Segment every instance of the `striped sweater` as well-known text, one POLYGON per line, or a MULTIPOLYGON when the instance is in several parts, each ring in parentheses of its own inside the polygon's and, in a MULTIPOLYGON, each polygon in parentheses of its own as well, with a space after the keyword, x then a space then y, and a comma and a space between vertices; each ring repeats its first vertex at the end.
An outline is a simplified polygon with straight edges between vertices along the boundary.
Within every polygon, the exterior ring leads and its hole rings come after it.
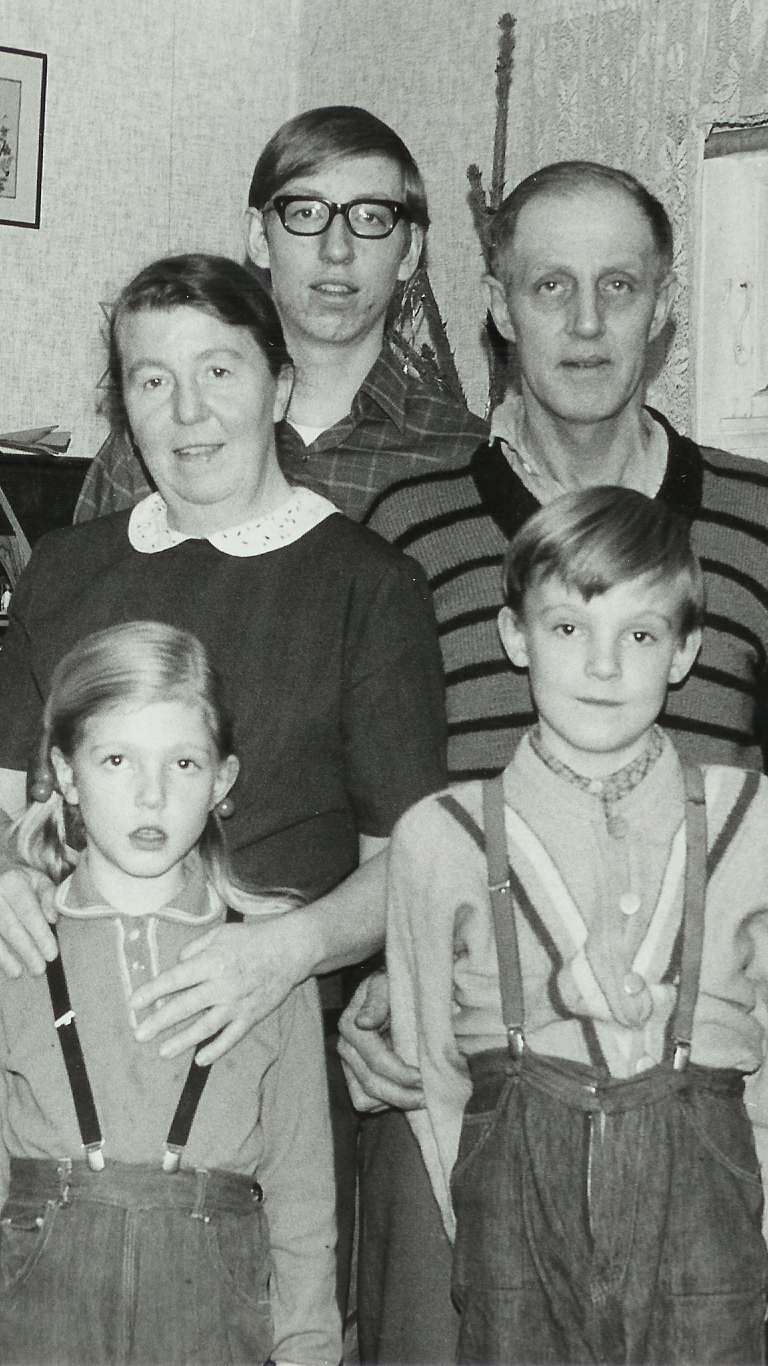
MULTIPOLYGON (((495 619, 502 604, 501 567, 507 542, 539 504, 509 465, 500 442, 479 447, 470 463, 461 469, 437 472, 398 483, 377 499, 367 520, 371 527, 421 563, 431 584, 446 675, 449 734, 449 771, 454 779, 486 776, 502 770, 521 735, 534 719, 526 672, 512 668, 502 650, 495 619)), ((683 759, 761 769, 766 742, 766 672, 768 656, 768 468, 759 462, 699 446, 675 432, 663 417, 653 414, 668 433, 669 453, 666 473, 658 495, 691 521, 693 546, 701 558, 706 580, 707 614, 703 649, 686 683, 671 692, 662 722, 673 732, 683 759)))
MULTIPOLYGON (((574 786, 548 769, 525 738, 504 773, 506 832, 515 889, 515 910, 524 992, 526 1039, 532 1050, 606 1068, 616 1077, 630 1077, 661 1061, 675 1001, 685 866, 684 789, 678 756, 669 740, 645 778, 615 804, 622 818, 620 836, 608 821, 599 795, 574 786)), ((427 1108, 408 1115, 421 1147, 449 1237, 453 1230, 448 1181, 456 1158, 463 1111, 471 1091, 466 1056, 505 1045, 495 943, 487 886, 480 784, 474 781, 422 800, 399 821, 389 847, 387 953, 394 1044, 399 1055, 420 1070, 427 1108)), ((692 1043, 693 1062, 754 1073, 765 1055, 768 984, 768 779, 741 770, 712 765, 705 770, 709 854, 703 953, 692 1043)), ((768 1078, 750 1082, 749 1106, 761 1158, 768 1155, 768 1078)))

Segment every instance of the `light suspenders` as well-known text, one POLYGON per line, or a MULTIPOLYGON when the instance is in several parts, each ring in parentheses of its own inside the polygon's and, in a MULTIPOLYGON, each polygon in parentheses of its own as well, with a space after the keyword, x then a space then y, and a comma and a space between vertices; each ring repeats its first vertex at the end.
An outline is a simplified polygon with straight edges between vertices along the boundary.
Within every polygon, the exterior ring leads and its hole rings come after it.
MULTIPOLYGON (((682 769, 685 787, 686 859, 683 912, 683 939, 679 987, 671 1034, 673 1043, 672 1064, 675 1071, 684 1071, 690 1056, 694 1013, 697 1000, 704 933, 706 880, 707 832, 703 774, 697 766, 682 769)), ((503 779, 501 775, 483 783, 483 817, 486 839, 487 876, 497 950, 503 1019, 511 1057, 519 1061, 525 1048, 524 1025, 524 997, 508 855, 504 809, 503 779)))
POLYGON ((517 1060, 521 1057, 525 1046, 524 1033, 524 996, 517 934, 514 915, 505 822, 503 784, 502 774, 483 782, 483 817, 486 839, 487 876, 496 940, 503 1017, 510 1055, 517 1060))
POLYGON ((707 830, 703 775, 699 767, 684 767, 683 772, 686 796, 686 862, 683 913, 683 943, 677 1003, 672 1025, 673 1055, 673 1067, 679 1071, 685 1068, 690 1057, 694 1014, 698 993, 704 934, 707 869, 707 830))
MULTIPOLYGON (((104 1170, 104 1143, 93 1094, 77 1029, 60 952, 57 957, 45 966, 55 1024, 69 1081, 82 1141, 88 1164, 93 1171, 104 1170)), ((217 1035, 213 1035, 197 1046, 167 1135, 162 1165, 165 1172, 172 1173, 179 1169, 182 1154, 188 1140, 194 1118, 209 1075, 211 1064, 199 1065, 195 1060, 198 1054, 217 1035)), ((228 907, 226 919, 228 923, 243 921, 242 913, 228 907)), ((56 928, 52 926, 53 933, 57 939, 56 928)))

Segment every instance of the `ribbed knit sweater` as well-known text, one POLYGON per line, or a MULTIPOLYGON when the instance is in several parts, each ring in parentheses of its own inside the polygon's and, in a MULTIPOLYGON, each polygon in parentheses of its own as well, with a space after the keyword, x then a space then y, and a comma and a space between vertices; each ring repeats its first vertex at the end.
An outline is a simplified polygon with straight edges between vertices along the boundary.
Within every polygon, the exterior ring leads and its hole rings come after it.
MULTIPOLYGON (((510 666, 499 640, 496 619, 503 602, 500 570, 508 541, 540 504, 513 471, 500 441, 480 446, 468 465, 403 481, 383 493, 372 507, 367 524, 424 566, 433 595, 446 676, 449 731, 449 771, 455 780, 489 775, 503 769, 523 732, 535 720, 526 673, 510 666)), ((677 433, 658 412, 651 414, 666 430, 670 446, 666 472, 658 496, 691 520, 693 545, 704 568, 707 599, 706 627, 702 651, 686 683, 671 693, 661 722, 672 731, 682 759, 761 769, 766 741, 766 672, 768 656, 768 465, 705 447, 677 433)))

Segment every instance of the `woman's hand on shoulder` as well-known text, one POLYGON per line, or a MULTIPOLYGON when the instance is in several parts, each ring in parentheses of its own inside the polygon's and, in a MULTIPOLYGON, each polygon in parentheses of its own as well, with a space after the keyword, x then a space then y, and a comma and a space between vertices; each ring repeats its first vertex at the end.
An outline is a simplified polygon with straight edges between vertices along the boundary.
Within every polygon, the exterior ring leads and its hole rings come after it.
POLYGON ((40 976, 45 970, 46 962, 55 959, 59 949, 49 926, 58 919, 54 901, 55 887, 45 874, 29 868, 18 866, 7 867, 0 872, 0 969, 8 978, 18 978, 25 972, 40 976))
POLYGON ((130 1008, 138 1013, 161 1003, 135 1030, 137 1040, 145 1043, 178 1026, 175 1033, 161 1044, 160 1054, 169 1058, 210 1039, 210 1046, 201 1051, 197 1062, 208 1064, 223 1056, 246 1032, 280 1005, 292 989, 311 975, 314 965, 303 934, 302 909, 271 918, 234 925, 220 925, 186 946, 180 956, 180 962, 137 990, 130 999, 130 1008))

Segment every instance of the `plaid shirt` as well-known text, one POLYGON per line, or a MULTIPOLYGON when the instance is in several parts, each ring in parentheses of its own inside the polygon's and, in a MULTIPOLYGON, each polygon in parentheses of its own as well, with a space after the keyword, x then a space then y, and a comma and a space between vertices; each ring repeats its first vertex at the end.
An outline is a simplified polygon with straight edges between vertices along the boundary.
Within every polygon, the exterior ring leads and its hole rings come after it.
MULTIPOLYGON (((278 457, 286 477, 330 498, 343 512, 360 522, 377 494, 394 483, 432 470, 463 466, 489 434, 487 424, 450 395, 412 375, 390 347, 386 344, 353 400, 349 414, 307 446, 287 420, 277 425, 278 457)), ((127 432, 112 431, 88 469, 75 514, 75 522, 130 508, 152 489, 127 432)))

